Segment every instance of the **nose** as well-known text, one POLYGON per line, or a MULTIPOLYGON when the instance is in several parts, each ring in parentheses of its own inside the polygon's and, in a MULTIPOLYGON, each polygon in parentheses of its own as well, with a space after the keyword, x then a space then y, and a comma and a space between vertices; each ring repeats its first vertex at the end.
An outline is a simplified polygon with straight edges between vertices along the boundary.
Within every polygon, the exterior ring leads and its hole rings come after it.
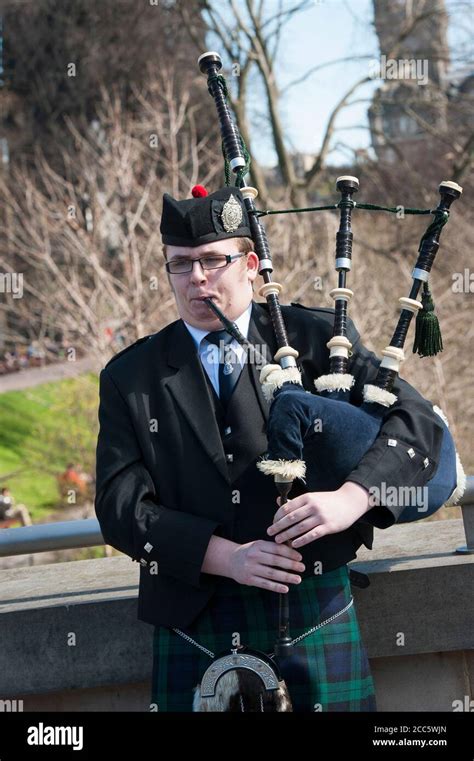
POLYGON ((197 259, 192 262, 193 266, 190 275, 190 281, 194 283, 200 283, 206 280, 206 272, 202 267, 200 262, 197 259))

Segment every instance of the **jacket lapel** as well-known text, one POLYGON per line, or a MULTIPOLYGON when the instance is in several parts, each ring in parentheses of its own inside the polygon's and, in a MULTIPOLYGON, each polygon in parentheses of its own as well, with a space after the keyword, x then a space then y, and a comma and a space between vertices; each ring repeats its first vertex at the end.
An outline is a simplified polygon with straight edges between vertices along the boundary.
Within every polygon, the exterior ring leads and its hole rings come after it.
MULTIPOLYGON (((267 363, 272 363, 274 355, 277 349, 272 323, 268 313, 264 307, 260 304, 253 302, 248 338, 251 343, 264 355, 267 363)), ((260 405, 266 422, 268 422, 269 408, 269 404, 266 400, 261 389, 260 379, 259 379, 261 367, 262 366, 251 360, 249 364, 253 383, 256 390, 258 400, 260 405)))
MULTIPOLYGON (((198 356, 194 342, 183 321, 178 319, 169 337, 167 348, 167 364, 179 371, 164 381, 176 403, 186 418, 198 439, 216 467, 228 482, 229 478, 225 455, 208 385, 204 376, 205 371, 198 356)), ((271 322, 268 313, 262 305, 252 302, 252 308, 248 339, 271 362, 276 351, 276 345, 271 322)), ((268 418, 269 406, 262 393, 259 378, 260 367, 250 355, 249 367, 259 402, 266 422, 268 418)))
POLYGON ((169 389, 174 399, 189 423, 200 443, 224 478, 228 481, 228 471, 222 442, 213 407, 207 382, 204 376, 204 370, 196 350, 195 344, 183 321, 179 320, 169 337, 167 363, 179 371, 166 380, 165 384, 169 389))

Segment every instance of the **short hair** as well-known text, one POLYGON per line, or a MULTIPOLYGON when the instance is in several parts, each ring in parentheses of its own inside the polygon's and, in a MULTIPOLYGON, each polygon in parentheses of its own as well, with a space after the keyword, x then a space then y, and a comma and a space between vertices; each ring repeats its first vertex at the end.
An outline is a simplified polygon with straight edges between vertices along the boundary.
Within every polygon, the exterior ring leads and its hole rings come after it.
POLYGON ((248 253, 255 250, 255 246, 254 242, 251 238, 247 237, 238 238, 239 242, 238 247, 239 252, 244 253, 248 253))

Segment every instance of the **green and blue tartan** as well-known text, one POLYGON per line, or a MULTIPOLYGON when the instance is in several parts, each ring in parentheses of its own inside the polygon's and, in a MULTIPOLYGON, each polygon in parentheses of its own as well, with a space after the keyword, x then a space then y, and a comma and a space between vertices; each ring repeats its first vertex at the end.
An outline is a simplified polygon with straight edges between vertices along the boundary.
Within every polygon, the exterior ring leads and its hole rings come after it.
MULTIPOLYGON (((374 688, 367 656, 361 637, 354 604, 345 613, 297 643, 299 668, 292 674, 285 671, 284 676, 293 704, 293 712, 330 711, 351 712, 376 710, 374 688)), ((183 631, 218 657, 230 651, 235 633, 239 634, 241 644, 268 654, 273 653, 277 634, 279 598, 277 593, 235 583, 220 576, 218 588, 210 602, 193 623, 183 631)), ((153 643, 152 702, 159 712, 191 712, 194 689, 212 661, 211 657, 168 627, 155 627, 153 643)), ((290 585, 290 634, 293 639, 343 609, 351 600, 351 589, 347 565, 329 572, 304 578, 299 585, 290 585)))

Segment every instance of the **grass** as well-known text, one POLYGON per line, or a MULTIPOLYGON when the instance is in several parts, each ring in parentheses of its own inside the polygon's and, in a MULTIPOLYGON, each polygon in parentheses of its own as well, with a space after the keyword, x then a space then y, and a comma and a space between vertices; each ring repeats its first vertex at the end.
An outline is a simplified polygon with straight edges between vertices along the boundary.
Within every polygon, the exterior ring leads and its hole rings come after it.
POLYGON ((94 447, 96 431, 91 429, 91 415, 96 414, 98 396, 93 390, 97 385, 97 377, 93 374, 41 385, 28 389, 0 394, 0 486, 8 484, 17 503, 24 503, 28 508, 35 522, 50 514, 61 503, 55 475, 62 472, 69 460, 75 461, 77 456, 76 442, 80 438, 82 449, 85 441, 88 448, 94 447), (81 401, 87 396, 88 411, 81 408, 81 401), (83 392, 85 382, 89 384, 88 395, 83 392), (70 446, 63 444, 70 439, 70 446))

